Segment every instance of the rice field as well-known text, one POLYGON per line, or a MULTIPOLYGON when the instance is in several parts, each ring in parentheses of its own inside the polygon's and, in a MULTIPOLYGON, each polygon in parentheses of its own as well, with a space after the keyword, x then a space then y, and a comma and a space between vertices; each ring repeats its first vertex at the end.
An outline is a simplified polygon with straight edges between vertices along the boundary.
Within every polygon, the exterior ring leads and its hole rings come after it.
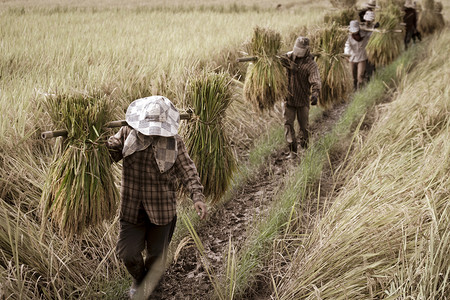
MULTIPOLYGON (((281 51, 291 51, 292 38, 305 28, 322 22, 324 14, 332 10, 329 1, 288 1, 250 0, 241 5, 232 0, 136 1, 103 0, 99 1, 40 0, 0 2, 0 295, 1 299, 120 299, 129 285, 129 277, 114 252, 117 234, 117 218, 109 211, 107 220, 95 219, 95 226, 85 231, 83 237, 69 242, 58 234, 53 223, 40 222, 39 203, 58 142, 40 140, 40 132, 53 129, 54 112, 43 104, 48 97, 95 92, 112 101, 111 116, 121 120, 128 104, 136 98, 162 93, 172 100, 180 110, 186 110, 190 99, 186 96, 190 75, 203 71, 229 72, 235 85, 227 111, 223 126, 232 138, 233 153, 247 153, 259 136, 281 122, 275 112, 262 116, 243 100, 243 83, 247 67, 234 61, 245 51, 257 26, 273 29, 281 35, 281 51)), ((427 230, 427 237, 442 233, 442 239, 449 237, 438 220, 446 221, 443 199, 446 182, 437 177, 449 171, 445 169, 429 170, 422 175, 408 169, 423 163, 424 153, 430 153, 432 166, 437 166, 440 158, 446 158, 435 149, 448 150, 447 136, 439 130, 448 119, 448 102, 437 112, 431 107, 422 108, 419 103, 410 103, 422 113, 409 122, 424 125, 418 130, 422 139, 416 140, 422 148, 411 148, 400 170, 428 178, 432 181, 420 181, 408 191, 379 179, 384 176, 363 168, 378 162, 387 164, 387 159, 381 160, 379 145, 393 139, 382 132, 403 128, 396 123, 407 114, 392 117, 379 125, 379 133, 373 133, 373 144, 361 145, 361 156, 352 156, 353 168, 347 170, 348 174, 355 173, 380 185, 380 193, 398 188, 398 192, 421 194, 421 198, 410 198, 418 213, 425 211, 429 217, 423 224, 427 230), (440 189, 422 193, 426 185, 440 189), (440 138, 436 143, 430 136, 440 138)), ((397 236, 400 258, 407 257, 408 263, 396 262, 395 267, 409 273, 424 262, 420 258, 427 255, 423 248, 434 246, 423 240, 414 245, 410 238, 415 235, 411 230, 397 236)), ((282 297, 289 299, 296 291, 295 276, 291 276, 273 286, 283 290, 282 297)), ((447 75, 450 67, 444 62, 430 59, 429 64, 418 69, 416 75, 438 67, 447 75)), ((337 212, 331 210, 319 224, 325 228, 317 234, 322 239, 330 223, 335 225, 337 212)), ((448 98, 448 92, 443 83, 444 78, 430 77, 420 86, 427 90, 425 84, 437 81, 435 89, 448 98)), ((399 277, 391 280, 392 296, 411 287, 399 277)), ((404 100, 419 92, 413 88, 412 74, 409 81, 401 84, 404 100)), ((407 135, 414 127, 405 127, 392 147, 408 146, 407 135)), ((438 268, 419 278, 421 284, 437 283, 430 278, 446 270, 438 268)), ((120 165, 111 167, 109 181, 120 182, 120 165)), ((347 176, 352 188, 357 198, 362 187, 357 185, 358 177, 347 176)), ((212 193, 222 194, 234 184, 228 183, 212 193)), ((436 48, 448 54, 448 47, 435 41, 436 48)), ((449 249, 438 246, 432 254, 440 255, 449 249)), ((393 172, 396 185, 406 179, 393 172)), ((443 13, 448 15, 450 2, 445 0, 443 13)), ((287 274, 299 266, 296 257, 287 274)), ((399 203, 395 203, 404 214, 410 213, 399 203)), ((363 262, 371 262, 374 256, 366 255, 363 262)), ((446 292, 448 287, 440 285, 437 292, 446 292)), ((343 193, 337 203, 349 198, 343 193)), ((237 157, 238 164, 247 157, 237 157)), ((230 168, 234 168, 234 161, 229 161, 230 168)), ((428 56, 437 55, 431 51, 428 56)), ((443 40, 448 42, 448 34, 443 40)))

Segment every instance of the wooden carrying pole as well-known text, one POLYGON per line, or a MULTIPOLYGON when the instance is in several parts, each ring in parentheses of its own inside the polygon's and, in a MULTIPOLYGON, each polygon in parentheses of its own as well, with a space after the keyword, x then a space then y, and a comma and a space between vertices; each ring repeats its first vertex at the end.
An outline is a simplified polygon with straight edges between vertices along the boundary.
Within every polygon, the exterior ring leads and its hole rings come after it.
MULTIPOLYGON (((46 131, 41 133, 41 135, 42 139, 46 139, 58 137, 66 137, 68 133, 66 130, 57 130, 53 131, 46 131)), ((124 120, 119 120, 117 121, 112 121, 106 124, 107 129, 108 128, 112 128, 126 126, 129 124, 124 120)), ((190 120, 191 118, 191 113, 183 113, 181 114, 180 115, 180 119, 183 120, 190 120)))

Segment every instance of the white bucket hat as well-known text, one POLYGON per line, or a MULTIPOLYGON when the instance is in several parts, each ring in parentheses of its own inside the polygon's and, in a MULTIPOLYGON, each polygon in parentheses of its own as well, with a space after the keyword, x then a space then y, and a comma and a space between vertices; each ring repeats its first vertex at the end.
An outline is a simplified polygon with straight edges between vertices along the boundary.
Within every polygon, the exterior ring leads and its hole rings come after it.
POLYGON ((180 121, 180 114, 171 101, 165 97, 161 96, 152 96, 144 98, 138 99, 132 102, 129 106, 126 113, 126 123, 137 131, 147 136, 156 136, 171 137, 177 135, 180 121))
POLYGON ((352 33, 356 33, 360 31, 359 22, 356 20, 352 20, 351 22, 350 20, 349 31, 352 33))
POLYGON ((376 9, 376 0, 369 0, 367 3, 367 7, 370 8, 374 9, 375 7, 376 9))
POLYGON ((366 21, 371 22, 373 22, 375 19, 375 13, 373 11, 369 11, 368 9, 364 15, 363 19, 366 21))
POLYGON ((404 6, 404 7, 411 8, 415 8, 415 7, 412 0, 406 0, 404 6))
POLYGON ((309 39, 301 36, 296 39, 293 49, 293 54, 297 57, 304 57, 309 47, 309 39))

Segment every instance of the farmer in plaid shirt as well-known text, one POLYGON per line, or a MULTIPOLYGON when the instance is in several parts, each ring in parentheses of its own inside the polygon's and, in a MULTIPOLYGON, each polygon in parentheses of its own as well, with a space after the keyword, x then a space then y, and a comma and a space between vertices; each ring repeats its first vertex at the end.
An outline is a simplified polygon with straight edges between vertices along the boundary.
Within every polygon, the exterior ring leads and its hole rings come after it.
POLYGON ((158 260, 164 262, 167 247, 171 239, 176 223, 176 195, 177 183, 181 182, 186 190, 190 193, 195 209, 202 220, 208 212, 204 201, 203 188, 195 165, 189 156, 183 141, 177 133, 180 119, 179 113, 169 99, 161 96, 152 96, 146 98, 138 99, 131 103, 127 110, 126 119, 129 126, 124 126, 113 136, 109 138, 108 143, 111 155, 116 162, 123 158, 123 165, 121 191, 120 224, 120 231, 116 250, 120 258, 133 278, 133 283, 130 289, 130 298, 134 295, 147 274, 158 260), (146 250, 145 260, 140 252, 146 250))
POLYGON ((284 109, 285 131, 285 137, 289 147, 289 153, 288 158, 294 158, 297 153, 297 140, 294 128, 296 116, 300 130, 300 144, 302 148, 307 148, 310 136, 309 125, 309 113, 310 105, 317 105, 320 94, 321 86, 321 80, 319 70, 317 65, 310 53, 309 42, 309 38, 300 36, 296 39, 293 50, 280 57, 283 67, 287 70, 288 84, 288 94, 283 104, 284 109))

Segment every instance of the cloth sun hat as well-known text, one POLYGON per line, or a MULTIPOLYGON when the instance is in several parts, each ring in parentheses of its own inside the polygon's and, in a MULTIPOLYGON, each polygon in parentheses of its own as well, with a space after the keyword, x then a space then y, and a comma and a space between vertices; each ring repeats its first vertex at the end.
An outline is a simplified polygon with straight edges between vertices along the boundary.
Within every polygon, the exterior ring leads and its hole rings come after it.
POLYGON ((177 135, 180 121, 180 114, 171 101, 165 97, 161 96, 151 96, 144 98, 138 99, 132 102, 129 106, 126 113, 126 123, 134 129, 144 135, 149 136, 155 136, 172 137, 177 135))
POLYGON ((356 33, 360 31, 359 22, 356 20, 352 20, 351 22, 350 20, 349 31, 352 33, 356 33))
POLYGON ((372 11, 366 11, 366 13, 365 13, 363 18, 365 21, 372 22, 375 20, 375 13, 372 11))
POLYGON ((367 7, 370 8, 376 8, 376 0, 369 0, 367 3, 367 7))
POLYGON ((301 36, 296 39, 293 49, 293 54, 298 57, 304 57, 309 47, 309 39, 301 36))
POLYGON ((404 7, 411 8, 415 8, 412 0, 406 0, 404 6, 404 7))

